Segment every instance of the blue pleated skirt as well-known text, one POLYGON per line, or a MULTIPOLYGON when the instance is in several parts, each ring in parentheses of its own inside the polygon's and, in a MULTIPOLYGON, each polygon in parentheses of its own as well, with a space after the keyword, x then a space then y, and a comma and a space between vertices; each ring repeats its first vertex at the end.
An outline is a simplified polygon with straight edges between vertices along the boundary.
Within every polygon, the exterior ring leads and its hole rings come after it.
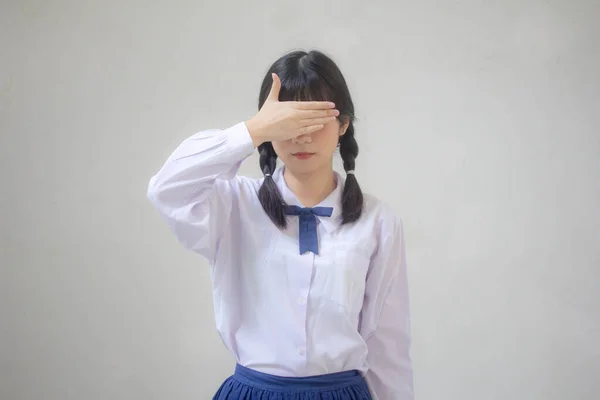
POLYGON ((212 400, 372 400, 366 381, 359 372, 355 370, 323 375, 296 378, 292 377, 281 377, 263 373, 249 369, 238 364, 233 375, 223 383, 212 400))

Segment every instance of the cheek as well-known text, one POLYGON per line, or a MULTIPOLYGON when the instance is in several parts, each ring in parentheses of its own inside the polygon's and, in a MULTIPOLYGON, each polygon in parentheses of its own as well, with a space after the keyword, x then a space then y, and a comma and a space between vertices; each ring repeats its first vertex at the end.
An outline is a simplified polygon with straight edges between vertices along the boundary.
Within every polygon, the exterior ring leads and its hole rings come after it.
POLYGON ((272 144, 273 148, 280 159, 282 155, 284 156, 290 152, 290 149, 292 145, 292 141, 290 140, 285 140, 287 141, 282 141, 272 142, 272 144))
POLYGON ((339 140, 339 136, 337 126, 331 127, 326 127, 320 131, 313 135, 313 142, 317 142, 319 150, 325 153, 333 153, 337 146, 339 140))

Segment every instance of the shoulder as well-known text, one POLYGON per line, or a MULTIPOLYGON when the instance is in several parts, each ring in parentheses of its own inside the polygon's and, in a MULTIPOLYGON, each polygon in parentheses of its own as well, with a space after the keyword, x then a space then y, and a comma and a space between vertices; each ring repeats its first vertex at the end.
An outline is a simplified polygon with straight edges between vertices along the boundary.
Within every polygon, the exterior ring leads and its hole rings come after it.
POLYGON ((382 229, 386 228, 391 229, 395 229, 402 228, 402 218, 388 202, 382 200, 375 196, 368 193, 363 193, 363 216, 360 218, 365 218, 366 220, 370 220, 376 224, 378 228, 382 229))
POLYGON ((236 175, 232 180, 223 180, 217 179, 216 185, 225 185, 230 192, 228 197, 232 202, 232 206, 230 210, 230 220, 235 221, 239 224, 247 225, 249 229, 253 229, 258 226, 262 226, 270 222, 269 216, 265 213, 259 199, 258 193, 265 178, 260 178, 244 175, 236 175))
POLYGON ((387 248, 390 252, 390 246, 400 249, 404 246, 405 235, 404 237, 403 219, 391 204, 372 195, 363 193, 364 202, 363 209, 363 214, 360 219, 364 230, 370 232, 374 249, 378 252, 383 248, 387 248))
POLYGON ((235 184, 239 187, 240 192, 257 193, 265 178, 257 178, 244 175, 239 175, 239 174, 235 176, 235 184))
POLYGON ((232 197, 238 212, 256 214, 256 211, 263 206, 261 206, 258 198, 258 193, 265 178, 258 178, 239 174, 230 180, 217 180, 216 184, 225 185, 229 186, 232 193, 232 197))

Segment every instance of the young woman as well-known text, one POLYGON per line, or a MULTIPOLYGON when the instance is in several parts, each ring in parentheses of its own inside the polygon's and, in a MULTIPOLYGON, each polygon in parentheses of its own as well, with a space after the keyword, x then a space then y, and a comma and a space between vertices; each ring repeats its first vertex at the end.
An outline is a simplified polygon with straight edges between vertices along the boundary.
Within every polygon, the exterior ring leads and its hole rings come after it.
POLYGON ((275 62, 265 77, 260 92, 258 114, 225 130, 206 130, 191 136, 178 147, 149 183, 148 196, 182 245, 206 258, 211 266, 216 325, 222 339, 237 361, 234 374, 223 383, 213 399, 302 400, 306 399, 405 400, 413 399, 408 287, 402 223, 392 210, 374 197, 362 193, 354 174, 355 162, 358 152, 354 129, 354 107, 345 79, 334 62, 321 52, 291 52, 275 62), (256 148, 259 153, 264 179, 253 179, 237 175, 240 165, 256 148), (338 147, 346 173, 345 179, 332 169, 332 161, 338 147), (284 164, 276 169, 277 158, 284 164))

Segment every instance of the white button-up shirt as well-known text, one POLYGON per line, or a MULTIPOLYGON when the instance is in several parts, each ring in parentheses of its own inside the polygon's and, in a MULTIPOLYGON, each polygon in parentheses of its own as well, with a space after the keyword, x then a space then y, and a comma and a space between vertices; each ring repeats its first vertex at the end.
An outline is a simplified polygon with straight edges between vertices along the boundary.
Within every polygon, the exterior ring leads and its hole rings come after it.
MULTIPOLYGON (((149 183, 148 196, 183 246, 204 256, 211 265, 216 326, 224 343, 241 365, 262 372, 282 376, 300 377, 357 369, 364 374, 374 398, 380 400, 413 400, 413 377, 410 353, 410 329, 406 258, 401 220, 382 202, 365 193, 363 214, 356 223, 340 225, 343 178, 336 173, 337 187, 319 206, 334 207, 331 217, 318 217, 319 254, 299 254, 298 217, 289 216, 286 230, 277 229, 262 208, 257 195, 262 180, 236 175, 241 164, 255 149, 244 122, 228 129, 202 131, 185 140, 174 152, 149 183)), ((286 184, 280 167, 273 176, 287 204, 302 206, 286 184)))

